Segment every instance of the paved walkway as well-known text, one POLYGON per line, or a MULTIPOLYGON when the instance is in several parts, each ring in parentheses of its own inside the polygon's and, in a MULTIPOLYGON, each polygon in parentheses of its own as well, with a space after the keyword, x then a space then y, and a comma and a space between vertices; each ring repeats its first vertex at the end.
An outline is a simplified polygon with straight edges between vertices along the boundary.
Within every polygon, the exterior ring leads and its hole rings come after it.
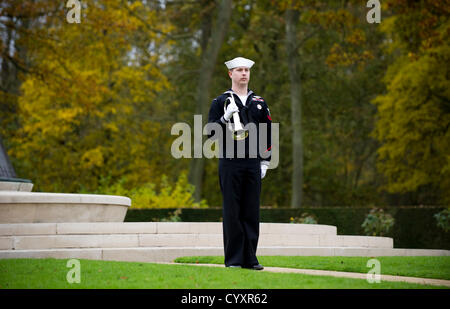
MULTIPOLYGON (((303 269, 290 268, 274 267, 264 267, 264 271, 282 273, 294 273, 311 275, 339 277, 359 279, 367 280, 367 274, 365 273, 344 272, 338 271, 327 271, 323 270, 303 269)), ((384 275, 380 276, 381 281, 392 281, 412 283, 420 284, 441 286, 450 287, 450 280, 436 279, 423 278, 400 276, 384 275)), ((225 267, 221 264, 201 264, 179 263, 168 263, 166 264, 186 265, 197 266, 220 267, 225 267)))

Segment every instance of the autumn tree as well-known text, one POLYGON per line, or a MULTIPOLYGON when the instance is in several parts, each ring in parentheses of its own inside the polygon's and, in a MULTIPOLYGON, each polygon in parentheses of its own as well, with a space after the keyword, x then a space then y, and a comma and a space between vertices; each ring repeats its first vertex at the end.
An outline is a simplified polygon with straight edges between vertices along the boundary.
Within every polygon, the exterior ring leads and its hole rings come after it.
POLYGON ((450 29, 450 1, 401 1, 391 0, 385 5, 396 13, 383 21, 382 28, 392 43, 386 44, 386 49, 388 53, 397 55, 395 62, 387 70, 384 81, 387 89, 386 93, 377 97, 374 102, 378 110, 377 122, 374 134, 382 145, 378 150, 378 168, 385 175, 387 182, 382 188, 392 193, 412 193, 412 203, 448 203, 450 187, 450 92, 449 71, 450 49, 448 36, 450 29))
MULTIPOLYGON (((125 176, 130 186, 159 178, 164 171, 157 168, 166 156, 161 156, 162 148, 166 147, 161 125, 152 115, 164 115, 164 108, 156 99, 159 92, 170 88, 158 65, 160 54, 146 48, 153 45, 155 49, 161 41, 160 33, 166 31, 158 20, 157 12, 141 2, 94 1, 81 8, 81 23, 69 24, 66 20, 67 9, 59 5, 37 5, 29 10, 39 10, 44 19, 39 19, 35 26, 20 35, 20 44, 26 47, 30 63, 21 88, 22 93, 18 100, 18 112, 21 128, 12 136, 8 136, 12 142, 11 153, 20 171, 25 171, 28 178, 36 180, 37 190, 54 191, 77 191, 81 189, 95 189, 102 178, 111 178, 111 182, 125 176), (142 33, 139 45, 135 33, 142 33), (49 8, 56 9, 51 15, 49 8)), ((17 14, 24 12, 11 8, 11 12, 17 14)))

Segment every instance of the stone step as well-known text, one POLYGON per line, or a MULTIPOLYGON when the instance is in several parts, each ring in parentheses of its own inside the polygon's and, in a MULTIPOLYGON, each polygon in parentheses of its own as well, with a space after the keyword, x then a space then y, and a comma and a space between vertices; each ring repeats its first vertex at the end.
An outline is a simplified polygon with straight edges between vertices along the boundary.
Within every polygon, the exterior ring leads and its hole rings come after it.
MULTIPOLYGON (((223 238, 222 234, 102 234, 100 235, 94 234, 88 235, 45 235, 23 236, 4 236, 0 237, 0 250, 48 249, 69 248, 111 248, 144 247, 215 247, 223 245, 223 238)), ((334 247, 355 247, 378 248, 393 248, 393 238, 381 237, 333 235, 300 235, 290 234, 282 236, 275 234, 261 234, 259 240, 259 246, 289 246, 334 247)))
MULTIPOLYGON (((172 262, 176 257, 189 256, 223 256, 223 247, 156 247, 150 248, 140 247, 138 248, 102 248, 65 249, 27 250, 6 250, 0 251, 0 259, 11 258, 48 258, 69 259, 73 258, 80 259, 105 260, 120 261, 147 262, 172 262)), ((257 252, 257 256, 272 256, 276 255, 289 256, 362 256, 366 257, 389 256, 450 256, 450 250, 418 249, 369 248, 351 247, 346 248, 338 247, 329 247, 325 248, 313 247, 268 247, 260 246, 257 252)))
MULTIPOLYGON (((96 222, 94 223, 30 223, 0 224, 0 236, 37 235, 78 234, 222 234, 222 222, 216 222, 125 222, 96 222)), ((337 230, 335 226, 325 225, 303 224, 267 223, 260 223, 260 234, 265 234, 288 235, 294 234, 303 235, 337 235, 337 230)))

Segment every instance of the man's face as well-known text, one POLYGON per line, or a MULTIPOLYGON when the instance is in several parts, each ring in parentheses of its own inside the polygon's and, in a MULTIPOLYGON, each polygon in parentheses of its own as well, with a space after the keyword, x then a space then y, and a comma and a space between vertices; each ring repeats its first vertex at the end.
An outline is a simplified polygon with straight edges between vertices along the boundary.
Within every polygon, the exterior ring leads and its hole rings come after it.
POLYGON ((246 85, 249 83, 250 77, 250 69, 246 67, 238 67, 233 69, 228 72, 229 76, 234 84, 242 85, 246 85))

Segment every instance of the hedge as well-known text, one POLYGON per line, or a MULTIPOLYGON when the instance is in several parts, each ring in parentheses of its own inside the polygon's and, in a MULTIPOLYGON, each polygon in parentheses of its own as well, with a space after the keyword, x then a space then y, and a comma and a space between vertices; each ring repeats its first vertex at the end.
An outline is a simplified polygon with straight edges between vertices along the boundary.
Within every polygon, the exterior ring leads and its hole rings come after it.
MULTIPOLYGON (((441 249, 450 249, 450 232, 445 232, 441 229, 437 227, 434 215, 446 208, 443 207, 416 206, 399 206, 395 207, 383 207, 384 211, 392 215, 395 220, 394 226, 387 236, 394 238, 394 248, 400 248, 441 249)), ((270 208, 262 207, 260 211, 261 222, 284 223, 289 223, 291 218, 299 217, 305 212, 316 217, 318 224, 332 225, 337 227, 337 231, 338 235, 365 235, 361 226, 365 218, 372 208, 366 207, 316 207, 296 209, 288 208, 270 208)), ((180 216, 182 222, 217 222, 222 221, 222 208, 203 208, 199 209, 189 208, 182 208, 182 212, 180 216)), ((124 222, 140 222, 159 221, 170 216, 176 209, 129 209, 124 222)))

